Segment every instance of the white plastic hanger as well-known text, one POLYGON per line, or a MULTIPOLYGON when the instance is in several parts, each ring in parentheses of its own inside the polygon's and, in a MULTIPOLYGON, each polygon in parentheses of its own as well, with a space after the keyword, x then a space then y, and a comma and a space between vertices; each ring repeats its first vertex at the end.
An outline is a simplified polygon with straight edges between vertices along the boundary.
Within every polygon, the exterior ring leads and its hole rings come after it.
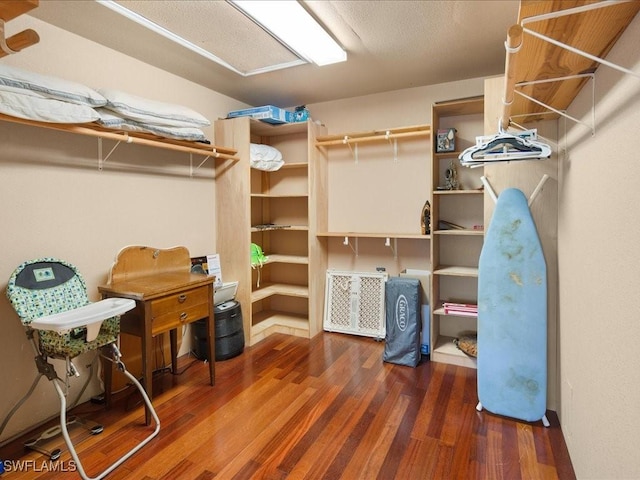
POLYGON ((459 156, 461 165, 473 168, 497 162, 507 162, 517 160, 537 160, 549 158, 551 154, 551 148, 547 144, 537 141, 537 130, 529 130, 516 134, 511 134, 499 128, 499 133, 492 136, 476 137, 476 145, 470 147, 464 150, 459 156))

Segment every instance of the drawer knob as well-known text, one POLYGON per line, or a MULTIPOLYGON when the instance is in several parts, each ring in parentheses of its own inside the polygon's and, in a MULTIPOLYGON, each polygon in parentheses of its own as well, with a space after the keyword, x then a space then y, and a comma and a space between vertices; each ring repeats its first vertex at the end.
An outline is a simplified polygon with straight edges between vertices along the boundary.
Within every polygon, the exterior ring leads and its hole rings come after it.
POLYGON ((183 321, 187 320, 188 316, 189 315, 185 312, 182 312, 179 317, 181 321, 183 321))
POLYGON ((187 299, 187 295, 185 294, 181 294, 178 298, 179 303, 184 303, 186 300, 187 299))

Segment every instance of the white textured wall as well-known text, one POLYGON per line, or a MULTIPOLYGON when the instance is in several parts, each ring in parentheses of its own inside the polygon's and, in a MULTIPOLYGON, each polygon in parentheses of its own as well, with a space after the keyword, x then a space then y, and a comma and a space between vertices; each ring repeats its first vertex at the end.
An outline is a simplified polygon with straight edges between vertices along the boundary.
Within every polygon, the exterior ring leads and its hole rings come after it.
MULTIPOLYGON (((640 413, 640 357, 638 348, 640 344, 640 250, 637 245, 640 234, 640 157, 638 150, 640 135, 640 80, 601 65, 596 75, 596 136, 582 126, 567 124, 567 157, 562 164, 559 204, 559 232, 561 413, 562 427, 577 476, 582 479, 640 479, 640 413)), ((640 72, 640 18, 636 17, 606 59, 640 72)), ((571 106, 570 113, 590 120, 591 90, 588 84, 571 106)))

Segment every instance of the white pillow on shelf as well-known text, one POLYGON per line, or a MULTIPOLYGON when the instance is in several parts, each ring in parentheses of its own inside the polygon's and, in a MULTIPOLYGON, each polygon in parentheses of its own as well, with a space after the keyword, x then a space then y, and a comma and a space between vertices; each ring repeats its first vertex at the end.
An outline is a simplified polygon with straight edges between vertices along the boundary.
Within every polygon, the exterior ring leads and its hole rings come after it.
POLYGON ((97 91, 107 99, 106 108, 115 112, 121 116, 127 118, 148 124, 165 125, 179 127, 200 127, 212 125, 209 120, 197 112, 187 107, 143 98, 114 89, 103 89, 97 91))
POLYGON ((282 155, 280 151, 273 147, 268 145, 251 143, 250 146, 250 167, 256 169, 266 171, 275 171, 281 168, 284 163, 282 155))
POLYGON ((98 124, 108 128, 125 131, 149 133, 163 137, 168 138, 187 141, 194 141, 207 142, 206 137, 200 128, 193 127, 176 127, 161 125, 148 124, 119 116, 106 108, 102 107, 96 110, 99 116, 98 124))
POLYGON ((58 78, 24 70, 6 65, 0 64, 0 85, 8 87, 18 88, 24 90, 40 94, 46 97, 76 104, 91 106, 104 106, 108 101, 96 91, 84 85, 74 82, 58 78))
POLYGON ((98 113, 92 108, 88 106, 70 103, 47 97, 31 91, 22 91, 18 89, 0 85, 0 113, 14 117, 50 123, 76 124, 93 122, 99 119, 98 113))

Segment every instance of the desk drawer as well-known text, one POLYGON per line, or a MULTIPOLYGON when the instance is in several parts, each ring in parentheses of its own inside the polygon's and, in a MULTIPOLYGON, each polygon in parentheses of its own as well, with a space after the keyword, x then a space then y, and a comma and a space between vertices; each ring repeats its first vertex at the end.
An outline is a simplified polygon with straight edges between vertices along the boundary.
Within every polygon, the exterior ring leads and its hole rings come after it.
POLYGON ((209 295, 209 290, 207 286, 206 286, 152 301, 151 307, 152 321, 152 334, 154 335, 206 317, 208 316, 210 307, 212 300, 209 295))

